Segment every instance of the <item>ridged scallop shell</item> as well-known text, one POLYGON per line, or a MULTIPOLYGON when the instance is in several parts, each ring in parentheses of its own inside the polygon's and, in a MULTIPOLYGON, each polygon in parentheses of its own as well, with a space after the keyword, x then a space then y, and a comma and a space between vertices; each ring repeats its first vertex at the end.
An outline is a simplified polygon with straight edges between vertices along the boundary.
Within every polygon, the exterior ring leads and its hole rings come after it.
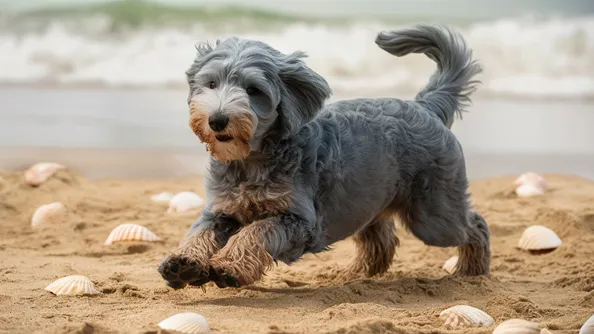
POLYGON ((104 245, 110 245, 116 242, 129 241, 158 241, 162 239, 147 228, 143 226, 135 224, 121 224, 112 230, 105 242, 104 245))
POLYGON ((583 325, 580 329, 579 334, 594 334, 594 315, 592 315, 583 325))
POLYGON ((491 326, 494 322, 493 318, 485 312, 479 309, 466 305, 458 305, 453 307, 452 307, 445 310, 440 313, 440 318, 444 320, 444 326, 454 329, 459 328, 481 326, 487 327, 491 326))
POLYGON ((187 213, 196 211, 204 204, 204 200, 200 196, 193 192, 180 192, 171 198, 169 204, 168 213, 172 214, 179 213, 187 213))
POLYGON ((60 202, 55 202, 40 206, 33 214, 31 221, 32 228, 40 225, 51 224, 63 221, 67 218, 68 214, 68 209, 60 202))
POLYGON ((210 332, 210 328, 207 321, 205 317, 196 313, 189 312, 183 313, 176 314, 160 322, 158 325, 161 329, 165 330, 171 333, 187 334, 191 334, 206 333, 210 332))
POLYGON ((88 295, 101 294, 101 291, 96 290, 91 280, 84 276, 80 275, 71 275, 59 279, 55 281, 48 285, 45 289, 46 290, 56 295, 88 295))
POLYGON ((562 242, 555 232, 548 228, 544 226, 540 225, 534 225, 527 228, 523 233, 518 243, 518 247, 522 249, 531 251, 544 250, 554 249, 560 246, 562 242))
POLYGON ((497 326, 494 330, 492 334, 540 334, 541 332, 539 325, 536 323, 520 319, 511 319, 503 322, 497 326))
POLYGON ((442 268, 450 274, 452 274, 456 271, 456 267, 458 260, 459 257, 457 256, 453 256, 444 262, 442 268))
POLYGON ((35 164, 25 171, 24 176, 25 183, 36 186, 40 185, 46 181, 54 174, 61 169, 65 169, 65 166, 55 163, 51 163, 43 162, 35 164))

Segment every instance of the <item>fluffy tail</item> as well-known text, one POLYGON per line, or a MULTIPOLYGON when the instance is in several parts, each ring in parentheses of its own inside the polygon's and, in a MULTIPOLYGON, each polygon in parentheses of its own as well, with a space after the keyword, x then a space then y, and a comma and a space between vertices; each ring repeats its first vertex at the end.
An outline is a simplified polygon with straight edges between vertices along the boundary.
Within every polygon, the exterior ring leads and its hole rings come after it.
POLYGON ((395 56, 402 56, 412 53, 423 53, 437 63, 437 71, 433 74, 425 88, 417 94, 415 100, 436 114, 448 128, 452 125, 456 115, 461 118, 465 108, 471 104, 470 95, 480 82, 472 78, 483 71, 478 62, 472 59, 472 53, 461 36, 446 26, 434 26, 422 24, 411 28, 393 31, 381 32, 376 39, 376 43, 379 47, 395 56))

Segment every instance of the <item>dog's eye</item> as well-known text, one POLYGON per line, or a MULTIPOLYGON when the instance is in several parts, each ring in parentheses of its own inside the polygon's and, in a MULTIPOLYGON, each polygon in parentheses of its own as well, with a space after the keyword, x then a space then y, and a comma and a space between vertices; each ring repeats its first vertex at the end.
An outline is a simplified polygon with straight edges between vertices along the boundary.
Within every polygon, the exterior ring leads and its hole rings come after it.
POLYGON ((252 87, 248 87, 246 90, 246 93, 249 95, 254 95, 258 93, 260 91, 256 88, 252 87))
POLYGON ((216 83, 213 81, 211 81, 208 83, 208 87, 211 89, 215 89, 216 87, 216 83))

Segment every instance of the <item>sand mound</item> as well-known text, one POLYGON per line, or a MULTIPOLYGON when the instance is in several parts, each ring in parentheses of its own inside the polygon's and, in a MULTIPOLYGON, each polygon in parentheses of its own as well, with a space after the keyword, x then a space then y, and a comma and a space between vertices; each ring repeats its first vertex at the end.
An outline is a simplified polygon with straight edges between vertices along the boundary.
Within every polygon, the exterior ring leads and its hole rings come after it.
POLYGON ((594 182, 575 177, 547 175, 552 188, 544 197, 518 198, 513 194, 512 176, 472 182, 473 203, 488 221, 492 234, 492 277, 450 277, 441 268, 444 261, 455 254, 455 249, 429 248, 400 229, 401 246, 390 272, 373 279, 353 279, 345 276, 344 268, 354 255, 354 245, 348 240, 337 244, 331 252, 308 256, 293 266, 279 265, 257 284, 241 289, 220 289, 208 284, 205 292, 196 288, 173 291, 165 286, 155 268, 177 244, 196 217, 167 215, 166 205, 151 203, 150 196, 163 191, 204 193, 201 178, 166 180, 87 180, 68 171, 61 171, 40 187, 27 186, 22 180, 22 173, 0 172, 0 309, 0 332, 15 333, 156 333, 158 321, 174 313, 190 311, 205 315, 216 332, 239 333, 490 333, 492 329, 478 328, 456 331, 446 330, 438 316, 441 310, 457 304, 467 304, 480 308, 490 314, 498 323, 509 318, 523 318, 565 333, 574 333, 594 310, 594 182), (516 249, 517 242, 524 229, 533 224, 547 225, 563 239, 563 245, 552 253, 535 255, 516 249), (104 294, 91 297, 55 297, 42 289, 57 278, 71 274, 87 275, 104 294), (138 242, 102 246, 110 231, 121 223, 135 223, 145 226, 162 238, 162 242, 146 243, 138 242), (56 201, 64 203, 71 213, 65 221, 33 229, 30 225, 31 215, 38 206, 56 201))

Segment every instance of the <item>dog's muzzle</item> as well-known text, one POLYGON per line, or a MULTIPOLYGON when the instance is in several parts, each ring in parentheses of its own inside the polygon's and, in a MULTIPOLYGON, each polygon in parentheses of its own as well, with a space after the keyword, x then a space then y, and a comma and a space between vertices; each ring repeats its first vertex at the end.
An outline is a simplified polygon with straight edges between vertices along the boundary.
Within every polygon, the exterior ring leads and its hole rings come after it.
POLYGON ((233 138, 227 134, 219 133, 224 131, 229 123, 229 117, 221 113, 217 113, 212 115, 208 118, 208 124, 211 130, 215 132, 215 137, 217 141, 222 142, 227 142, 232 140, 233 138))
POLYGON ((191 105, 191 110, 189 123, 192 130, 205 145, 206 143, 207 149, 214 158, 220 161, 226 162, 236 160, 244 160, 249 154, 250 150, 249 141, 253 135, 253 130, 254 122, 250 113, 236 113, 228 115, 218 112, 211 115, 191 105))

